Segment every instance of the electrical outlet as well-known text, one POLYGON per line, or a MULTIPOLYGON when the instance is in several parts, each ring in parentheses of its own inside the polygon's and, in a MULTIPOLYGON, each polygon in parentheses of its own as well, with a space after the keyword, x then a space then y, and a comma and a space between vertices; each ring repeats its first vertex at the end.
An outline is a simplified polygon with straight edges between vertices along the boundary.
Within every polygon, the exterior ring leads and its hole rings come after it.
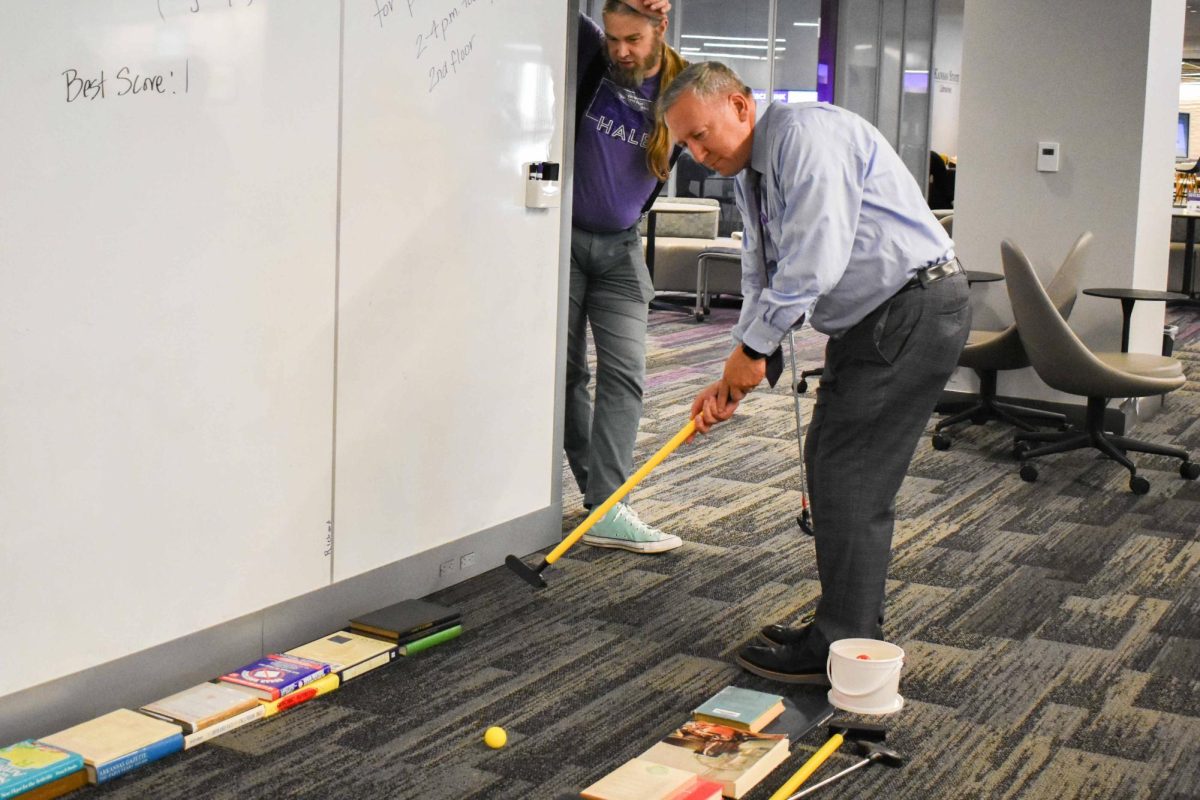
POLYGON ((448 559, 440 563, 439 570, 439 577, 444 577, 454 572, 457 568, 457 559, 448 559))
POLYGON ((476 554, 472 551, 461 556, 459 562, 460 569, 466 570, 474 566, 476 562, 476 554))

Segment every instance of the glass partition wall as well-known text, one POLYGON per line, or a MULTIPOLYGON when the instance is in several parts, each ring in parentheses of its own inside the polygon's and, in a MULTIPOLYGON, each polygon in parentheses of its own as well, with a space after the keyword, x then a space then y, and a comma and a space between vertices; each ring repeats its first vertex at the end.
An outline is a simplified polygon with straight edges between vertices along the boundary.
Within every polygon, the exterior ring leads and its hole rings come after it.
POLYGON ((934 18, 939 0, 838 0, 837 58, 834 103, 859 114, 876 125, 899 154, 920 185, 927 189, 929 176, 930 80, 934 40, 934 18))
MULTIPOLYGON (((856 112, 879 127, 923 187, 929 184, 930 77, 936 4, 948 0, 739 0, 674 0, 667 40, 689 61, 719 60, 734 68, 754 92, 761 113, 768 99, 788 103, 828 100, 856 112)), ((684 154, 674 172, 666 194, 685 197, 711 197, 721 202, 720 236, 741 227, 733 201, 732 180, 714 174, 684 154)), ((598 20, 604 0, 585 0, 583 7, 598 20)))

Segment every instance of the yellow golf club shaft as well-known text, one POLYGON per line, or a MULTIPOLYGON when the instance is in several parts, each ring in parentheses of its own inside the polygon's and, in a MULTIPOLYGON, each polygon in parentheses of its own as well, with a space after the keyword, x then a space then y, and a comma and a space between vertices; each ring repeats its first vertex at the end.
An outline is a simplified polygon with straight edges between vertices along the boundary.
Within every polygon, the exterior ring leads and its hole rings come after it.
POLYGON ((821 748, 816 751, 800 768, 795 774, 774 793, 770 796, 769 800, 785 800, 797 789, 838 749, 845 739, 841 733, 834 733, 821 748))
POLYGON ((587 518, 545 557, 546 564, 553 564, 562 555, 603 517, 660 463, 676 449, 696 431, 695 420, 690 421, 666 444, 659 450, 606 500, 592 511, 587 518))

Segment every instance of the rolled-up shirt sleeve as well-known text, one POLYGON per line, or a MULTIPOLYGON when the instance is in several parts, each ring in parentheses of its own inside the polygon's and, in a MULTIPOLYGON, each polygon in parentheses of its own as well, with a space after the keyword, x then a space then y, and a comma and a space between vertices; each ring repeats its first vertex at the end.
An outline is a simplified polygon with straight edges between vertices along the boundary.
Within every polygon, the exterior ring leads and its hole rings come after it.
MULTIPOLYGON (((771 171, 767 176, 768 218, 779 222, 771 227, 777 240, 778 265, 766 286, 751 284, 755 297, 747 296, 739 326, 740 340, 759 352, 772 353, 790 329, 813 308, 817 301, 840 281, 849 262, 859 221, 866 165, 853 142, 833 132, 803 133, 793 126, 780 131, 771 149, 771 171)), ((756 265, 763 256, 753 253, 756 265)), ((749 272, 743 263, 743 281, 749 272)))

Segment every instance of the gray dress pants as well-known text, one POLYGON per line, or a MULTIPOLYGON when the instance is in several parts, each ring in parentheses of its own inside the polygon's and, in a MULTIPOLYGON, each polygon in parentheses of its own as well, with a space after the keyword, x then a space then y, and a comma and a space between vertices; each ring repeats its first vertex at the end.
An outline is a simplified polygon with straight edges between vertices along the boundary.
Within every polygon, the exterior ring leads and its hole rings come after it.
POLYGON ((571 469, 588 506, 596 506, 608 498, 631 475, 633 451, 642 410, 645 375, 645 343, 649 302, 654 294, 644 258, 640 236, 635 228, 615 233, 595 233, 572 228, 566 380, 564 447, 571 469), (590 375, 587 359, 586 332, 590 323, 597 356, 594 405, 588 390, 590 375))
POLYGON ((894 523, 895 498, 919 440, 966 341, 971 319, 966 277, 961 273, 899 292, 838 339, 830 339, 805 448, 818 570, 822 590, 814 625, 819 636, 818 647, 843 638, 880 638, 886 580, 894 523))

